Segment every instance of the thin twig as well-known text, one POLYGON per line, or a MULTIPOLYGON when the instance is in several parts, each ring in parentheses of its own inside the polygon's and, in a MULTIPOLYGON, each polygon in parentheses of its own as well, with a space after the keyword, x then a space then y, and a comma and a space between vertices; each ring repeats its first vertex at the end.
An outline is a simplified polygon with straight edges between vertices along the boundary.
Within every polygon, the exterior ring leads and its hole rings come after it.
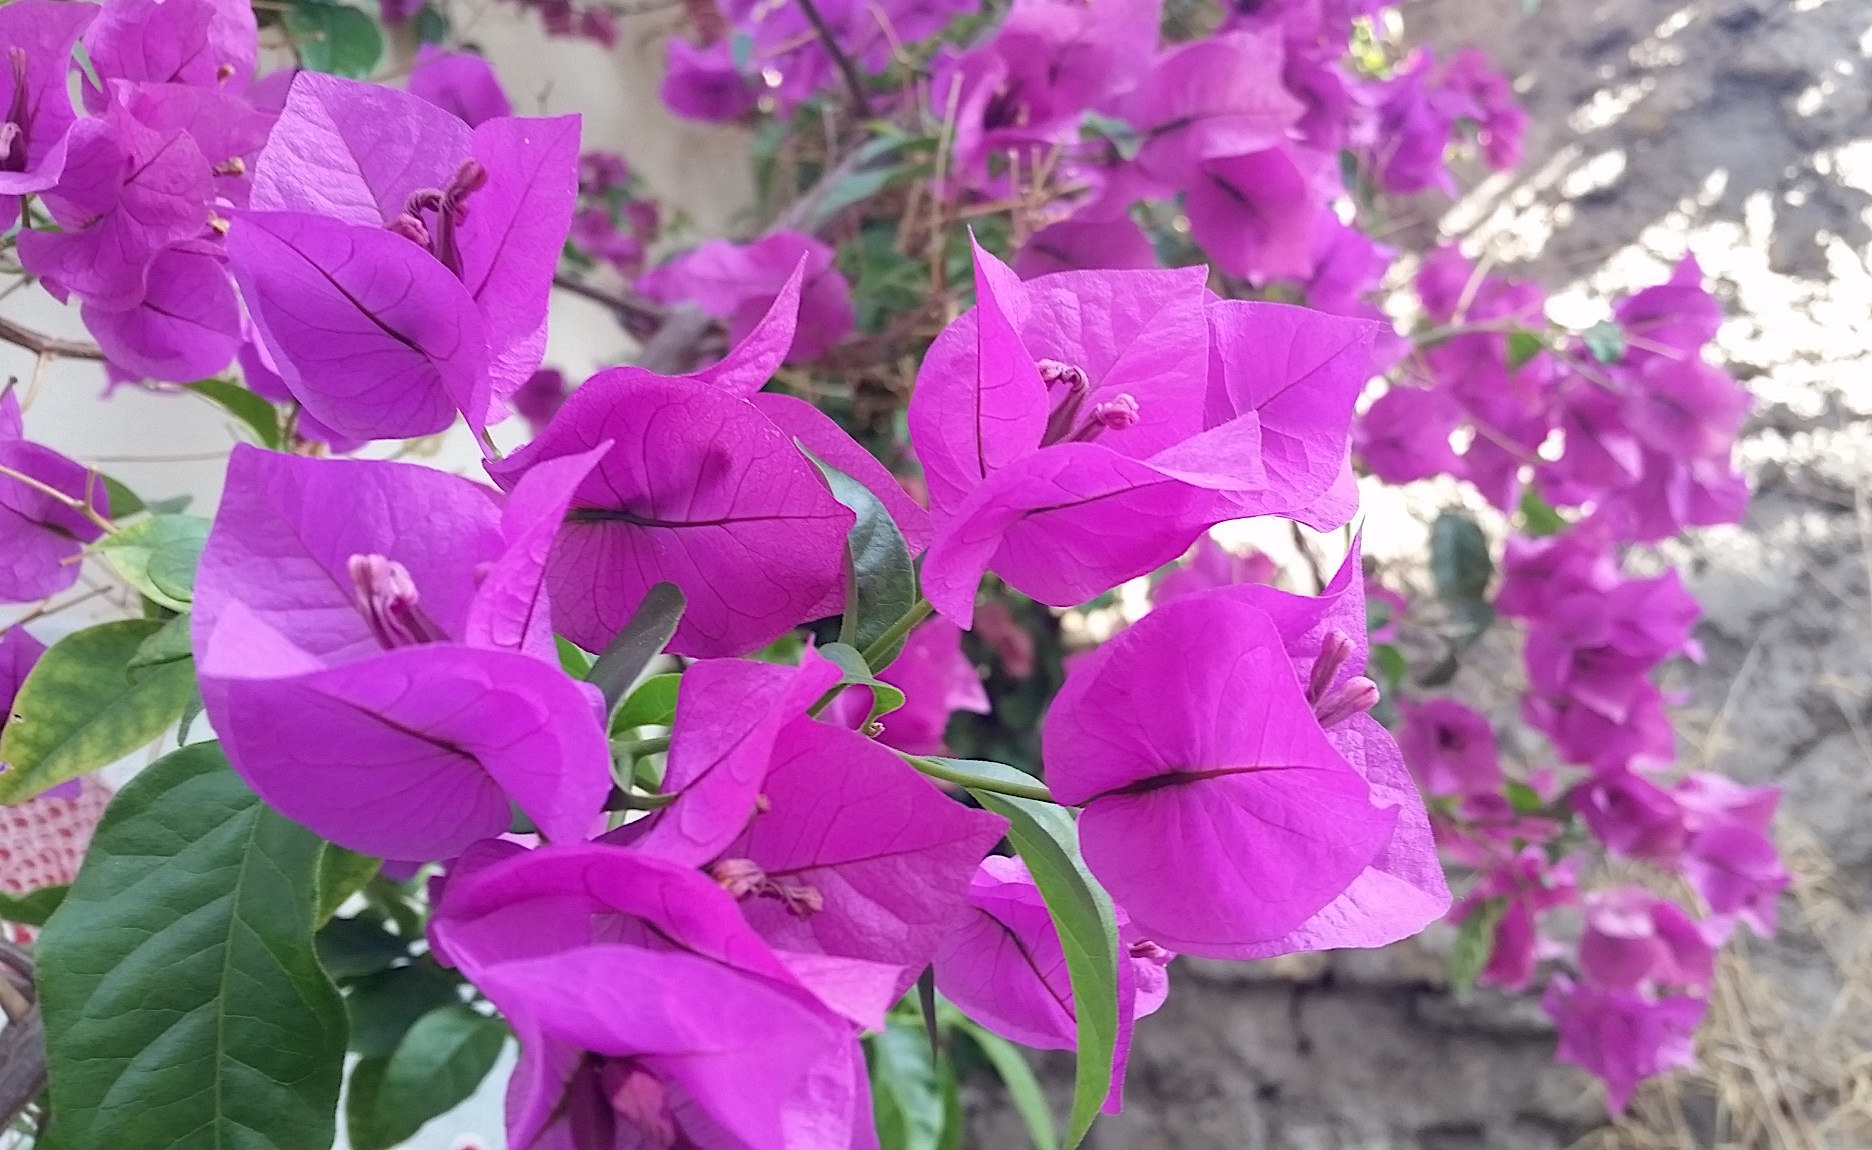
POLYGON ((106 358, 102 350, 94 343, 56 338, 26 327, 10 319, 0 316, 0 340, 33 352, 37 355, 102 362, 106 358))
POLYGON ((609 308, 631 330, 653 331, 669 318, 670 310, 634 294, 615 294, 585 283, 567 274, 559 273, 552 278, 554 286, 609 308))
POLYGON ((851 95, 860 118, 867 119, 872 115, 870 100, 864 88, 862 77, 853 61, 839 45, 813 0, 798 0, 801 9, 814 29, 838 68, 851 95))

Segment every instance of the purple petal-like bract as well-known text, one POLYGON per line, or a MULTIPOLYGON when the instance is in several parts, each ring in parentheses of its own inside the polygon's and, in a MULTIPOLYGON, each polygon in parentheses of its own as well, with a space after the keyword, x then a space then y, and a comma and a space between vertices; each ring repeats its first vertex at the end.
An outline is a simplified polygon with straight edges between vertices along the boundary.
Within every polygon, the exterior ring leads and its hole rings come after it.
POLYGON ((1311 712, 1278 629, 1265 613, 1230 598, 1237 590, 1176 599, 1108 642, 1076 669, 1047 716, 1043 742, 1050 786, 1060 802, 1084 806, 1079 828, 1087 863, 1147 936, 1169 948, 1212 957, 1235 957, 1287 935, 1339 897, 1391 842, 1399 811, 1374 805, 1371 786, 1334 747, 1311 712))
MULTIPOLYGON (((102 530, 90 519, 66 503, 11 475, 0 474, 0 603, 21 603, 46 598, 76 583, 84 547, 101 536, 102 530)), ((88 500, 96 513, 104 512, 107 500, 103 485, 84 467, 47 447, 22 439, 18 396, 11 388, 0 395, 0 466, 79 502, 88 500)))
POLYGON ((19 196, 53 187, 58 182, 67 157, 67 135, 76 118, 69 96, 68 84, 74 45, 100 12, 96 6, 43 0, 16 0, 0 9, 0 54, 16 48, 21 52, 22 73, 0 67, 0 108, 5 109, 3 123, 11 125, 19 132, 0 171, 0 219, 10 224, 19 218, 19 196))
POLYGON ((445 430, 460 411, 477 425, 488 411, 487 334, 479 313, 461 282, 426 251, 391 231, 301 213, 249 212, 237 218, 227 238, 230 263, 261 337, 294 396, 322 423, 341 434, 366 439, 415 437, 445 430))
POLYGON ((607 646, 655 582, 672 581, 685 592, 687 607, 669 650, 701 657, 736 655, 757 649, 808 618, 840 585, 845 537, 855 516, 834 500, 814 465, 749 401, 690 380, 667 379, 632 367, 604 371, 576 390, 542 434, 509 458, 487 465, 496 480, 508 488, 530 467, 561 455, 583 453, 609 440, 613 445, 580 487, 550 560, 548 579, 561 633, 589 650, 607 646))
POLYGON ((186 383, 212 376, 228 366, 243 343, 239 300, 219 253, 206 244, 185 244, 165 249, 151 261, 148 291, 141 303, 125 311, 107 311, 86 304, 81 313, 87 328, 113 364, 151 380, 186 383))
MULTIPOLYGON (((682 1144, 705 1150, 859 1150, 872 1121, 867 1085, 853 1027, 820 998, 806 980, 747 925, 730 895, 694 869, 621 848, 595 844, 516 853, 450 880, 430 929, 439 956, 457 966, 496 1003, 521 1038, 522 1059, 508 1092, 508 1138, 512 1146, 635 1147, 682 1144)), ((815 957, 810 964, 819 978, 849 982, 839 969, 866 965, 815 957)), ((868 1024, 881 1026, 882 998, 868 1024)))
POLYGON ((895 995, 906 992, 964 912, 970 880, 980 860, 1006 832, 1006 820, 954 801, 893 754, 858 733, 800 717, 782 729, 760 791, 767 801, 743 835, 721 853, 725 859, 746 859, 757 866, 765 884, 744 900, 743 910, 756 930, 779 949, 863 959, 903 968, 895 995))
POLYGON ((471 127, 513 114, 512 106, 488 61, 478 54, 464 51, 449 51, 425 43, 418 51, 415 64, 407 80, 407 91, 453 113, 471 127))

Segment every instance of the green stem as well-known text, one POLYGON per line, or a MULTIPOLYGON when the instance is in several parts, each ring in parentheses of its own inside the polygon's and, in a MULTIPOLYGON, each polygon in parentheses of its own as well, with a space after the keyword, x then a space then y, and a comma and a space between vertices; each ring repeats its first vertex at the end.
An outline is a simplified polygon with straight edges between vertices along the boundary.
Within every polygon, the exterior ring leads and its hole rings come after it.
POLYGON ((670 736, 665 735, 635 740, 613 740, 611 744, 614 753, 629 756, 633 758, 651 754, 668 752, 670 744, 670 736))
POLYGON ((877 661, 904 639, 911 630, 932 612, 932 604, 925 596, 920 598, 884 632, 862 652, 866 664, 874 675, 883 668, 877 661))
POLYGON ((933 778, 958 784, 971 789, 989 791, 1010 796, 1051 803, 1057 803, 1047 788, 1037 780, 1031 784, 1005 782, 955 770, 935 760, 899 752, 900 756, 919 771, 933 778))

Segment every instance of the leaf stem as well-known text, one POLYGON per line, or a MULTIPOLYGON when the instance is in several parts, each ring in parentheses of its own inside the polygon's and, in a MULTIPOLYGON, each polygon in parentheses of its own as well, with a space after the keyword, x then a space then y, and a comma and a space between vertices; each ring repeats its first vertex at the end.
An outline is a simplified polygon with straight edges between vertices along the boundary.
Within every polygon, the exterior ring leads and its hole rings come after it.
POLYGON ((1031 784, 1012 783, 955 770, 936 760, 898 752, 903 759, 919 771, 931 777, 964 786, 970 789, 988 791, 1009 796, 1057 804, 1049 790, 1037 780, 1031 784))
POLYGON ((874 674, 883 669, 877 662, 881 658, 906 637, 913 628, 930 614, 934 607, 926 597, 919 597, 915 603, 872 643, 862 653, 866 665, 874 674))

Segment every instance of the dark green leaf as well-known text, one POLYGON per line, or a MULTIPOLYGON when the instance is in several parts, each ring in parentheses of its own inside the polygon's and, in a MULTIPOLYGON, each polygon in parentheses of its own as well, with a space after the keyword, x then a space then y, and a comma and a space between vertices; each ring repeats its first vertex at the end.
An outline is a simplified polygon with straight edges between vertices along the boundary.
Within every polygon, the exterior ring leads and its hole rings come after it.
POLYGON ((350 1048, 361 1055, 388 1058, 417 1019, 431 1010, 460 1001, 458 980, 425 954, 406 966, 396 967, 357 979, 346 987, 346 1006, 350 1021, 350 1048))
POLYGON ((279 409, 266 399, 245 387, 225 379, 211 378, 189 384, 187 389, 204 397, 237 419, 255 434, 260 444, 274 450, 281 450, 285 443, 279 409))
POLYGON ((869 1039, 871 1076, 874 1090, 878 1095, 888 1095, 898 1120, 892 1143, 907 1150, 937 1150, 944 1125, 943 1102, 938 1090, 936 1066, 921 1027, 889 1026, 869 1039))
POLYGON ((1518 330, 1511 333, 1508 338, 1507 355, 1507 364, 1510 372, 1515 372, 1538 356, 1545 349, 1545 343, 1539 334, 1523 330, 1518 330))
POLYGON ((1493 948, 1497 929, 1507 907, 1507 899, 1497 898, 1484 901, 1471 911, 1461 924, 1450 955, 1448 975, 1451 988, 1460 995, 1470 989, 1484 967, 1493 948))
POLYGON ((1070 1150, 1082 1141, 1097 1115, 1110 1087, 1117 1033, 1117 965, 1119 958, 1117 926, 1111 899, 1089 872, 1080 853, 1076 825, 1071 815, 1058 805, 981 790, 970 791, 983 807, 1010 819, 1009 839, 1031 872, 1059 934, 1067 963, 1077 1026, 1077 1062, 1071 1119, 1065 1146, 1070 1150))
POLYGON ((305 0, 286 11, 286 26, 298 49, 301 61, 307 69, 358 79, 366 79, 375 68, 383 52, 382 36, 375 21, 363 11, 348 6, 305 0))
POLYGON ((65 1144, 74 1150, 328 1150, 332 1143, 345 1044, 345 1014, 337 991, 318 964, 311 941, 320 839, 266 807, 228 767, 217 743, 206 743, 176 751, 128 783, 107 808, 67 901, 48 923, 37 947, 53 1101, 65 1144))
POLYGON ((321 925, 328 921, 351 896, 361 890, 378 872, 381 865, 381 859, 348 850, 335 844, 327 843, 318 867, 318 887, 319 901, 317 921, 321 925))
POLYGON ((39 888, 19 894, 0 892, 0 921, 31 926, 42 926, 63 901, 69 890, 69 886, 61 884, 39 888))
POLYGON ((163 622, 161 628, 141 643, 126 665, 126 670, 135 679, 134 673, 145 668, 171 663, 190 658, 192 653, 189 615, 177 615, 163 622))
POLYGON ((1024 1054, 1012 1043, 970 1021, 961 1027, 993 1066, 1007 1089, 1010 1098, 1027 1129, 1029 1138, 1035 1150, 1057 1150, 1058 1137, 1054 1119, 1037 1077, 1024 1054))
POLYGON ((1448 603, 1483 599, 1493 573, 1493 565, 1486 537, 1474 520, 1459 512, 1445 511, 1433 522, 1431 536, 1431 569, 1438 597, 1448 603))
POLYGON ((419 43, 441 45, 449 38, 449 23, 445 14, 432 5, 425 4, 417 15, 415 23, 419 43))
POLYGON ((322 966, 335 979, 353 979, 382 972, 409 955, 407 944, 384 929, 381 923, 363 917, 347 919, 334 919, 326 923, 315 935, 316 951, 322 966))
POLYGON ((1522 534, 1537 538, 1551 536, 1565 529, 1568 525, 1567 520, 1548 504, 1533 487, 1524 488, 1520 504, 1522 534))
POLYGON ((98 546, 127 582, 148 598, 174 611, 188 611, 191 602, 194 574, 211 522, 201 517, 171 514, 152 516, 103 539, 98 546))
POLYGON ((840 683, 831 689, 835 692, 849 686, 859 686, 870 690, 874 701, 866 724, 903 706, 905 701, 904 693, 900 689, 874 678, 862 654, 858 650, 844 643, 831 643, 819 648, 819 653, 839 667, 842 673, 840 683))
POLYGON ((426 1122, 458 1105, 473 1093, 498 1059, 509 1032, 504 1024, 457 1002, 426 1013, 406 1033, 393 1054, 384 1060, 367 1059, 355 1069, 346 1112, 347 1132, 354 1150, 388 1150, 413 1136, 426 1122), (378 1064, 364 1071, 366 1063, 378 1064))
POLYGON ((1482 599, 1470 599, 1453 602, 1449 605, 1453 628, 1452 637, 1460 647, 1466 647, 1480 638, 1494 624, 1496 612, 1492 604, 1482 599))
POLYGON ((683 593, 674 583, 662 582, 651 587, 631 617, 592 666, 586 680, 599 688, 608 706, 614 710, 654 657, 662 652, 679 625, 685 604, 683 593))
POLYGON ((13 717, 0 736, 0 760, 12 765, 0 775, 0 804, 18 803, 60 783, 109 764, 158 738, 196 694, 192 661, 166 663, 143 670, 134 681, 127 674, 128 664, 144 643, 165 626, 156 620, 121 620, 76 632, 52 646, 34 667, 14 700, 13 717))
POLYGON ((675 673, 653 675, 644 680, 624 701, 612 716, 611 730, 613 734, 634 728, 648 726, 672 726, 681 676, 675 673))
POLYGON ((1594 324, 1581 334, 1581 340, 1595 360, 1603 364, 1615 364, 1624 357, 1626 349, 1626 336, 1622 327, 1614 321, 1605 320, 1594 324))
MULTIPOLYGON (((877 496, 861 483, 802 449, 822 472, 836 500, 856 514, 856 521, 847 538, 848 596, 838 641, 861 651, 867 650, 917 601, 918 587, 908 548, 898 526, 877 496)), ((901 643, 878 662, 886 666, 901 648, 901 643)))

